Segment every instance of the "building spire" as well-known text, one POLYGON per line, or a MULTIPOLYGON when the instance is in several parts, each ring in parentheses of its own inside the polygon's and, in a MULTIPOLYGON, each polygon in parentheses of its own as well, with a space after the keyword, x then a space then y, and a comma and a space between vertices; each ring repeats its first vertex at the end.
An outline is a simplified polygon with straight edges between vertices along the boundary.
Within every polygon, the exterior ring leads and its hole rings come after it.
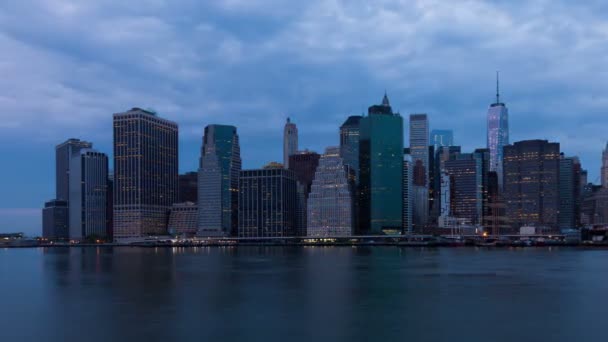
POLYGON ((496 103, 498 104, 500 103, 499 86, 499 71, 496 71, 496 103))
POLYGON ((387 94, 386 89, 384 95, 382 102, 382 105, 385 106, 390 106, 390 104, 387 94))

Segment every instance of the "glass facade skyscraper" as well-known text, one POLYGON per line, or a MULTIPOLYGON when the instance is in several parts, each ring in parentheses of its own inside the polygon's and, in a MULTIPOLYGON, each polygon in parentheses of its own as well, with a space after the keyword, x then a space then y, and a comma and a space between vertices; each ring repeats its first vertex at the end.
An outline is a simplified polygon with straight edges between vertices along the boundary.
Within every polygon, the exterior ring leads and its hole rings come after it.
POLYGON ((487 147, 490 153, 490 158, 489 162, 490 170, 497 173, 499 182, 499 188, 503 189, 503 147, 509 144, 509 135, 508 110, 505 104, 500 101, 498 82, 498 74, 497 77, 496 102, 490 105, 487 115, 487 147))
POLYGON ((409 122, 410 126, 409 128, 410 154, 412 158, 412 162, 414 167, 414 176, 415 196, 413 212, 414 212, 414 218, 413 223, 418 231, 428 223, 429 209, 429 167, 430 161, 429 150, 429 129, 428 118, 426 114, 411 114, 409 122), (426 191, 422 191, 421 187, 426 189, 426 191))
POLYGON ((237 234, 238 224, 238 191, 239 173, 241 169, 240 146, 236 127, 225 125, 209 125, 205 129, 201 151, 198 176, 198 236, 228 236, 237 234))
POLYGON ((82 141, 78 139, 68 139, 68 140, 56 146, 56 199, 64 200, 69 202, 69 187, 70 165, 70 161, 73 156, 78 155, 81 149, 85 149, 92 148, 92 142, 82 141))
POLYGON ((446 146, 454 146, 453 130, 432 130, 430 134, 430 144, 434 146, 434 152, 438 151, 439 147, 446 146))
POLYGON ((454 158, 446 161, 444 171, 449 177, 449 181, 447 185, 450 186, 450 215, 457 218, 467 219, 470 224, 481 224, 483 219, 482 172, 482 160, 474 154, 460 154, 454 158))
MULTIPOLYGON (((402 188, 403 166, 403 121, 400 115, 393 112, 386 94, 381 105, 375 105, 368 108, 368 116, 363 117, 360 122, 360 182, 359 186, 360 192, 360 227, 361 233, 379 234, 385 232, 402 231, 402 213, 403 199, 402 188)), ((428 130, 425 138, 428 139, 428 130)), ((428 146, 424 149, 428 152, 428 146)))
POLYGON ((113 233, 115 239, 139 237, 149 235, 166 234, 168 213, 171 206, 178 199, 178 125, 174 122, 158 117, 155 112, 138 108, 134 108, 126 112, 114 114, 114 226, 113 233))
POLYGON ((307 228, 307 236, 317 237, 328 236, 353 236, 355 224, 354 206, 355 186, 355 177, 354 172, 350 166, 344 164, 338 147, 329 147, 321 157, 315 175, 308 201, 307 228))
POLYGON ((360 133, 360 122, 363 116, 351 116, 340 126, 340 156, 345 164, 350 166, 354 170, 357 184, 359 179, 359 155, 360 133))
POLYGON ((293 171, 298 182, 298 190, 299 196, 297 212, 297 218, 296 236, 306 236, 307 214, 307 201, 318 164, 319 164, 320 155, 317 152, 305 151, 299 151, 289 156, 289 169, 293 171))
POLYGON ((107 198, 108 194, 108 159, 105 154, 89 149, 82 149, 79 153, 71 158, 70 165, 70 182, 69 186, 70 192, 69 221, 70 219, 70 239, 77 240, 81 240, 90 237, 105 238, 109 236, 108 227, 108 213, 107 208, 108 202, 107 198))

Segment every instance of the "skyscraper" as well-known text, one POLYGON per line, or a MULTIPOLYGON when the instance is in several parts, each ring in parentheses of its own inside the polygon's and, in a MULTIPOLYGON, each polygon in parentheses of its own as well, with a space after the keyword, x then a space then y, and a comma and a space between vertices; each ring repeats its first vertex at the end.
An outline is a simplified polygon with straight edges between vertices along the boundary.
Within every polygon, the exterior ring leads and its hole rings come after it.
POLYGON ((236 127, 224 125, 209 125, 205 129, 201 151, 198 176, 198 236, 228 236, 237 234, 238 224, 238 195, 239 175, 241 164, 239 139, 236 127))
POLYGON ((176 235, 190 237, 194 236, 197 232, 198 226, 198 209, 196 204, 192 202, 184 202, 182 203, 177 203, 172 205, 169 217, 168 229, 168 233, 172 235, 176 235))
POLYGON ((354 170, 357 184, 359 179, 359 154, 360 132, 360 122, 363 116, 349 116, 345 122, 340 126, 340 155, 346 165, 348 165, 354 170))
POLYGON ((504 197, 506 204, 506 213, 514 228, 518 228, 524 225, 531 225, 556 229, 558 225, 559 199, 560 147, 559 143, 550 143, 545 140, 529 140, 517 142, 504 147, 504 197))
POLYGON ((605 148, 602 153, 602 157, 601 178, 601 183, 602 187, 607 188, 608 188, 608 143, 607 143, 605 148))
POLYGON ((298 132, 297 128, 295 124, 291 122, 290 118, 287 118, 287 121, 284 127, 283 148, 283 163, 284 167, 288 169, 290 165, 289 164, 289 156, 294 155, 298 150, 298 132))
POLYGON ((350 166, 344 164, 338 147, 328 147, 320 159, 315 175, 308 201, 307 210, 307 236, 353 236, 355 224, 354 208, 355 184, 355 174, 350 166))
POLYGON ((446 146, 454 146, 453 131, 451 130, 442 130, 436 129, 431 131, 430 136, 430 144, 434 146, 434 151, 438 151, 439 147, 446 146))
POLYGON ((283 168, 268 167, 263 169, 241 171, 239 179, 238 208, 238 236, 258 238, 269 237, 284 237, 295 236, 296 220, 297 183, 294 172, 283 168))
POLYGON ((403 233, 413 233, 412 219, 413 185, 413 168, 411 156, 408 154, 404 154, 403 169, 403 181, 402 185, 403 197, 402 222, 403 226, 403 233))
MULTIPOLYGON (((381 105, 374 105, 368 108, 368 115, 360 120, 360 187, 360 229, 365 233, 377 234, 385 232, 402 231, 402 213, 403 199, 402 188, 403 166, 403 119, 398 113, 393 113, 388 98, 385 94, 381 105)), ((424 149, 428 152, 428 146, 424 149)), ((428 140, 428 130, 426 135, 428 140)))
POLYGON ((178 127, 176 123, 159 117, 155 112, 138 108, 134 108, 126 112, 114 114, 114 235, 114 239, 162 234, 166 234, 168 214, 171 205, 176 202, 178 194, 178 127))
POLYGON ((69 213, 70 239, 75 240, 81 240, 89 237, 106 238, 109 236, 107 224, 108 219, 107 215, 108 173, 108 159, 105 154, 89 149, 81 149, 77 155, 73 155, 70 161, 70 176, 69 182, 70 198, 69 213))
POLYGON ((92 143, 86 141, 82 141, 78 139, 68 139, 68 140, 56 146, 56 199, 61 199, 69 202, 69 189, 70 161, 73 155, 77 155, 81 149, 92 148, 92 143))
POLYGON ((414 186, 416 187, 414 197, 415 197, 413 210, 414 214, 413 224, 418 228, 424 227, 428 223, 429 207, 429 129, 428 118, 426 114, 411 114, 409 122, 410 124, 409 130, 410 150, 414 167, 414 186), (426 192, 421 189, 421 187, 425 188, 426 192))
POLYGON ((450 188, 450 216, 468 220, 470 224, 482 224, 482 217, 483 201, 482 190, 482 160, 474 154, 461 154, 456 157, 445 162, 445 172, 449 177, 448 185, 450 188))
POLYGON ((293 171, 296 177, 298 184, 298 191, 301 197, 298 201, 296 235, 299 236, 306 236, 307 212, 307 202, 317 167, 319 163, 320 156, 317 152, 305 151, 299 151, 289 156, 289 169, 293 171))
POLYGON ((559 229, 572 229, 577 228, 580 223, 581 188, 580 186, 581 180, 581 165, 578 157, 566 157, 562 154, 560 159, 559 192, 559 198, 560 202, 559 213, 559 229))
POLYGON ((499 188, 503 189, 503 147, 509 144, 508 110, 504 103, 500 102, 498 73, 497 72, 496 95, 496 102, 490 105, 487 115, 487 147, 490 152, 490 171, 494 171, 497 172, 499 183, 499 188))

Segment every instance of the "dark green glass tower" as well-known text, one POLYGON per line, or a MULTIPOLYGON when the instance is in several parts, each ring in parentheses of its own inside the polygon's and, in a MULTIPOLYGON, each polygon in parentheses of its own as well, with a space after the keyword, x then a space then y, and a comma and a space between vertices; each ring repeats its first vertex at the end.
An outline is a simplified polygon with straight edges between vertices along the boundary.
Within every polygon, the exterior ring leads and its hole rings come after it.
POLYGON ((377 234, 402 231, 402 211, 403 201, 402 188, 403 166, 403 121, 401 115, 392 112, 386 93, 381 104, 369 107, 368 116, 363 117, 360 122, 360 183, 359 187, 360 201, 360 234, 377 234))

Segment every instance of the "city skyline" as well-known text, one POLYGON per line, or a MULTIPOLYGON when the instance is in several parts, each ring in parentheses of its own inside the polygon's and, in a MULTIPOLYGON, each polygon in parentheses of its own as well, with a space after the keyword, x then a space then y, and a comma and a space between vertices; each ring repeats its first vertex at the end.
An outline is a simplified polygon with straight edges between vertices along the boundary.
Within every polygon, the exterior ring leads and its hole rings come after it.
POLYGON ((360 50, 353 42, 348 22, 337 22, 334 39, 318 40, 332 29, 324 19, 311 16, 317 9, 329 9, 346 18, 359 18, 361 13, 341 2, 330 5, 312 2, 281 10, 264 2, 257 8, 237 2, 207 5, 197 8, 173 8, 170 12, 158 4, 145 11, 110 3, 103 10, 83 4, 72 8, 2 4, 0 10, 4 17, 45 18, 26 28, 23 22, 3 21, 0 45, 6 51, 1 68, 8 66, 6 76, 0 83, 0 134, 3 154, 17 164, 2 171, 3 187, 16 197, 0 201, 0 231, 36 232, 40 224, 40 204, 54 197, 53 146, 70 137, 93 142, 96 149, 112 158, 111 114, 135 106, 156 108, 161 116, 180 124, 180 173, 196 170, 202 132, 205 125, 217 123, 237 125, 243 142, 243 168, 257 168, 272 160, 281 161, 281 127, 288 116, 299 125, 300 146, 321 153, 326 146, 338 145, 338 128, 349 115, 360 115, 386 88, 395 111, 405 116, 419 111, 429 115, 429 129, 452 129, 464 153, 485 146, 485 119, 488 105, 493 101, 495 69, 501 70, 501 98, 509 106, 510 142, 538 138, 559 142, 566 156, 579 156, 591 182, 599 183, 601 152, 606 143, 601 128, 607 126, 603 96, 606 85, 602 77, 595 77, 604 51, 593 44, 598 39, 594 27, 605 21, 591 3, 587 9, 564 15, 564 5, 551 7, 543 18, 530 15, 525 6, 518 10, 512 5, 475 2, 469 13, 501 13, 496 21, 456 14, 447 21, 456 36, 465 39, 460 45, 436 49, 444 40, 428 32, 434 26, 444 35, 450 32, 438 23, 447 10, 431 4, 438 17, 401 25, 409 7, 423 2, 403 4, 383 2, 366 14, 371 23, 385 20, 390 30, 382 26, 371 34, 362 33, 363 42, 376 51, 387 51, 387 56, 360 50), (175 46, 168 46, 167 51, 151 51, 150 47, 175 38, 177 46, 216 34, 222 56, 209 56, 210 61, 203 61, 204 49, 198 43, 185 51, 195 53, 191 60, 187 54, 168 59, 175 46), (87 29, 78 36, 57 34, 81 26, 78 17, 88 19, 92 28, 110 22, 130 28, 135 37, 100 37, 87 29), (235 20, 248 14, 251 19, 236 29, 203 15, 183 24, 176 19, 187 11, 207 9, 215 16, 235 20), (127 43, 141 49, 150 61, 132 69, 135 61, 118 53, 127 43), (274 46, 301 31, 311 41, 300 48, 290 44, 281 53, 274 46), (403 48, 403 43, 418 41, 409 35, 399 35, 409 29, 422 33, 424 45, 411 51, 403 48), (523 25, 533 19, 549 23, 568 23, 572 28, 560 24, 557 31, 523 25), (575 69, 564 69, 564 59, 587 61, 575 69), (257 22, 271 24, 277 25, 246 33, 257 22), (461 60, 476 60, 475 69, 459 67, 461 60), (284 14, 295 23, 291 26, 271 15, 284 14), (488 37, 473 34, 479 26, 489 29, 488 37), (292 56, 292 64, 276 63, 277 57, 292 56), (344 53, 330 42, 346 41, 344 53), (571 39, 582 43, 576 46, 555 43, 571 39), (204 71, 220 83, 205 83, 204 71), (110 13, 124 11, 123 21, 110 13), (312 23, 316 30, 296 24, 312 23), (265 48, 254 48, 262 38, 265 48), (45 129, 40 133, 38 122, 44 123, 45 129), (252 10, 246 13, 234 3, 252 10), (24 87, 23 79, 35 88, 24 87), (396 13, 396 19, 382 13, 396 13), (269 77, 258 81, 260 73, 269 77), (38 65, 33 71, 25 66, 38 65), (34 9, 26 16, 24 9, 34 9), (405 55, 407 63, 398 62, 405 55), (82 36, 84 43, 76 48, 82 36))

